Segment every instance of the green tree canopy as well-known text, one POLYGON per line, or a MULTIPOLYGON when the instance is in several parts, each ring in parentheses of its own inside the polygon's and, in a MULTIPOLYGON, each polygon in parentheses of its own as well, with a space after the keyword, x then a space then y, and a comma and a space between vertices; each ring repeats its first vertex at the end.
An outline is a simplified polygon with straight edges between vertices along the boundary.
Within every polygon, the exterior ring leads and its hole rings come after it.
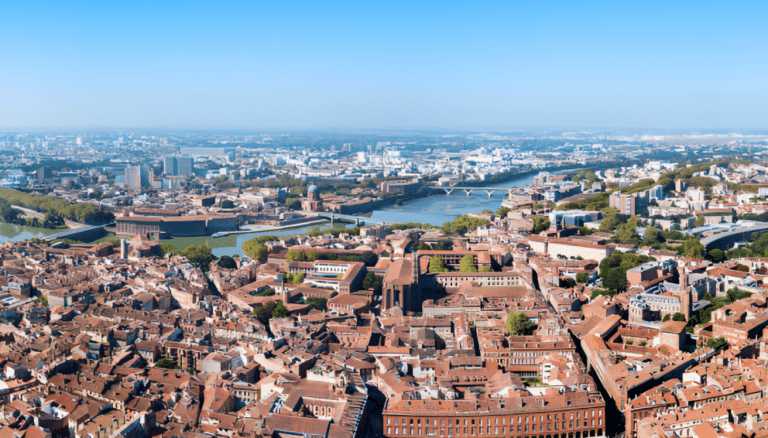
POLYGON ((599 231, 604 232, 613 232, 616 228, 618 224, 617 213, 618 215, 618 209, 611 207, 602 210, 604 216, 600 224, 599 231))
POLYGON ((428 269, 429 273, 438 273, 447 272, 447 267, 446 269, 445 263, 442 257, 438 255, 434 255, 436 256, 431 257, 429 262, 428 269))
POLYGON ((444 223, 441 229, 446 235, 463 235, 467 232, 489 223, 489 220, 484 218, 478 218, 467 215, 463 215, 458 217, 451 222, 444 223))
POLYGON ((467 254, 461 258, 460 263, 460 273, 473 273, 478 272, 477 266, 475 265, 474 258, 473 254, 467 254))
POLYGON ((257 260, 262 263, 266 263, 268 259, 268 249, 266 245, 256 239, 251 239, 243 243, 243 251, 250 259, 257 260))
POLYGON ((603 286, 615 291, 619 293, 623 292, 626 288, 627 281, 626 276, 626 271, 623 271, 621 268, 617 267, 615 268, 610 268, 607 273, 607 274, 603 279, 603 286))
POLYGON ((217 259, 213 254, 211 247, 205 244, 200 244, 198 245, 191 245, 181 251, 180 254, 188 259, 191 264, 200 269, 204 273, 208 273, 211 263, 217 259))
POLYGON ((533 218, 534 228, 533 233, 538 234, 550 228, 550 224, 549 218, 544 216, 534 216, 533 218))
POLYGON ((714 349, 719 352, 723 351, 729 347, 729 343, 727 341, 724 337, 720 337, 716 338, 712 338, 707 341, 706 346, 710 348, 714 349))
POLYGON ((661 234, 658 229, 654 226, 650 226, 646 228, 641 245, 642 246, 657 246, 665 241, 664 237, 661 234))
POLYGON ((286 281, 287 281, 292 284, 297 286, 302 284, 305 278, 306 274, 302 272, 298 272, 300 273, 296 273, 290 274, 292 273, 285 274, 286 276, 286 281))
POLYGON ((724 260, 725 260, 725 252, 719 249, 716 248, 709 251, 708 256, 712 261, 716 262, 720 262, 724 260))
POLYGON ((284 301, 277 301, 277 303, 274 308, 272 312, 272 318, 282 318, 288 316, 288 311, 286 307, 283 302, 284 301))
POLYGON ((155 363, 155 366, 159 368, 170 369, 174 369, 175 367, 174 362, 172 359, 168 358, 162 358, 155 363))
MULTIPOLYGON (((174 255, 175 254, 180 254, 181 251, 176 247, 170 243, 162 242, 160 245, 162 256, 164 256, 168 254, 174 255)), ((119 245, 119 241, 118 244, 116 245, 119 245)))
POLYGON ((579 284, 584 284, 589 282, 589 277, 587 273, 585 272, 581 272, 576 275, 576 282, 579 284))
POLYGON ((536 324, 531 321, 525 314, 524 312, 512 312, 508 314, 506 323, 509 334, 515 336, 531 336, 536 328, 536 324))
POLYGON ((309 305, 313 308, 322 311, 327 311, 327 299, 320 297, 310 297, 305 299, 305 304, 309 305))
POLYGON ((380 294, 382 290, 383 284, 383 278, 379 276, 372 272, 368 272, 364 278, 362 284, 363 289, 373 289, 375 294, 380 294))
POLYGON ((286 261, 290 262, 297 261, 306 261, 306 256, 304 252, 300 250, 296 249, 290 249, 286 254, 286 261))
POLYGON ((624 223, 620 224, 616 227, 616 231, 614 237, 618 242, 628 244, 634 245, 638 244, 640 240, 636 228, 638 224, 639 219, 636 217, 632 217, 624 223))
POLYGON ((232 257, 227 255, 223 255, 218 261, 218 265, 223 268, 228 269, 236 269, 237 267, 237 263, 232 257))
POLYGON ((705 248, 701 243, 699 238, 695 237, 691 237, 683 241, 681 248, 680 253, 686 257, 702 259, 705 249, 705 248))
POLYGON ((300 198, 287 198, 285 202, 286 209, 287 208, 293 210, 301 210, 301 202, 300 198))

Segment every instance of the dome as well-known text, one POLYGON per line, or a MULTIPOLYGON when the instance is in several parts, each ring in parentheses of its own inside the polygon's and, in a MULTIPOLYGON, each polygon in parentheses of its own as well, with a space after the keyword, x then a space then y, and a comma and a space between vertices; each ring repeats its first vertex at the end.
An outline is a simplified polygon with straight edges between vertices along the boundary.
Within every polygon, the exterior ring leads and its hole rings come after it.
POLYGON ((313 184, 308 187, 308 193, 313 193, 317 191, 319 187, 313 184))

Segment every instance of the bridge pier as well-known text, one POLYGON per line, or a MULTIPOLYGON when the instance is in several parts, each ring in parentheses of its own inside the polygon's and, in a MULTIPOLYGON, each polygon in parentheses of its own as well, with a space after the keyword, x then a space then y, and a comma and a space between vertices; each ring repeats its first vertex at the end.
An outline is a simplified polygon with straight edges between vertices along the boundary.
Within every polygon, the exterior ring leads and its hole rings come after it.
POLYGON ((493 196, 494 190, 486 190, 486 192, 489 198, 493 196))
POLYGON ((451 194, 454 190, 455 189, 444 189, 444 190, 449 197, 451 194))
POLYGON ((357 227, 361 226, 360 225, 360 219, 358 218, 356 218, 355 222, 357 227))
POLYGON ((464 190, 468 197, 469 196, 470 196, 473 191, 472 189, 464 189, 464 190))

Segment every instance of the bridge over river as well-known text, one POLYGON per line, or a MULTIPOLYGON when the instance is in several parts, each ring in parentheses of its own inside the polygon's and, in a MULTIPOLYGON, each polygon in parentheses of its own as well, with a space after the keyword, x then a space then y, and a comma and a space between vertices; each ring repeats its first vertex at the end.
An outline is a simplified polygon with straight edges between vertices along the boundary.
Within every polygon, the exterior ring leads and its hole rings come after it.
POLYGON ((440 190, 444 191, 447 195, 451 195, 452 192, 456 190, 464 191, 468 197, 471 195, 473 191, 485 191, 490 198, 495 192, 508 192, 512 189, 501 187, 481 187, 449 186, 444 187, 438 186, 427 186, 428 189, 433 190, 439 191, 440 190))
POLYGON ((93 241, 105 236, 108 234, 104 227, 115 224, 107 224, 109 225, 88 226, 69 229, 58 232, 44 237, 46 241, 51 242, 57 239, 69 239, 87 242, 93 241))
POLYGON ((303 211, 303 213, 310 215, 316 215, 316 216, 330 219, 332 222, 336 219, 341 219, 353 221, 355 222, 356 226, 358 226, 362 223, 367 224, 380 224, 384 225, 387 223, 384 221, 367 217, 356 216, 330 212, 325 212, 303 211))

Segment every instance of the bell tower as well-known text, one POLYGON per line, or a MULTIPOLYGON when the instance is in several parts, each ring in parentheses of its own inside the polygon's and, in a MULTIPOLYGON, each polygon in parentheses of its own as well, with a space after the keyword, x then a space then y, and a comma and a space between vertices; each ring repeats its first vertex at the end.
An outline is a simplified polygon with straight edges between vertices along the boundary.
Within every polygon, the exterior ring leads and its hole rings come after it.
POLYGON ((684 264, 683 266, 678 265, 677 269, 679 274, 679 278, 681 306, 681 313, 685 314, 686 321, 689 321, 691 316, 692 311, 691 296, 691 292, 688 283, 688 279, 684 264))

